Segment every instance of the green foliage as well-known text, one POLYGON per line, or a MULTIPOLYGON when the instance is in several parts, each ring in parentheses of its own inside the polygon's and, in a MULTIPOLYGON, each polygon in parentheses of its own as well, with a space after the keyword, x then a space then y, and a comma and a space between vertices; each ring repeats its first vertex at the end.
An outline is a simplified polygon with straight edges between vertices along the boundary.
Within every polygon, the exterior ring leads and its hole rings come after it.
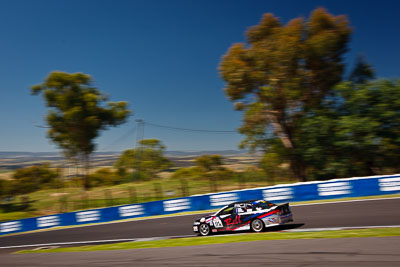
POLYGON ((136 149, 125 150, 116 162, 115 161, 114 167, 117 168, 120 175, 124 175, 130 170, 134 170, 139 173, 139 179, 151 179, 156 177, 158 172, 165 170, 171 167, 172 163, 164 156, 165 146, 159 140, 155 139, 145 139, 140 141, 140 147, 136 149))
POLYGON ((43 164, 41 165, 18 169, 13 173, 13 180, 8 182, 11 183, 7 185, 8 189, 10 195, 21 195, 26 194, 45 188, 54 188, 59 186, 59 176, 57 171, 53 171, 48 164, 43 164))
POLYGON ((400 80, 379 80, 357 84, 349 82, 342 83, 336 87, 332 95, 325 101, 320 109, 306 115, 302 124, 302 131, 298 137, 301 144, 299 148, 310 168, 309 173, 316 179, 380 174, 386 171, 400 171, 399 163, 400 153, 400 80))
POLYGON ((120 184, 124 182, 126 182, 123 177, 120 176, 111 169, 109 168, 101 168, 94 173, 89 175, 89 181, 90 179, 91 186, 95 187, 102 186, 110 186, 120 184))
MULTIPOLYGON (((116 126, 122 124, 131 112, 127 108, 127 102, 108 102, 104 105, 108 98, 96 88, 92 86, 92 80, 90 76, 82 73, 51 72, 43 83, 31 87, 32 94, 38 94, 42 93, 44 98, 49 109, 46 119, 49 126, 48 137, 62 149, 65 155, 69 158, 77 159, 82 161, 88 170, 89 164, 89 156, 95 149, 94 139, 98 136, 101 130, 104 130, 111 126, 116 126)), ((84 183, 85 188, 88 189, 89 185, 89 181, 85 178, 84 183)))
POLYGON ((298 144, 294 138, 299 129, 299 123, 306 112, 318 106, 334 85, 341 81, 343 70, 342 56, 346 51, 351 30, 347 20, 344 16, 333 16, 320 8, 313 11, 308 21, 301 18, 292 19, 287 25, 282 25, 280 21, 271 14, 265 14, 259 25, 254 26, 247 31, 247 44, 234 44, 225 55, 220 64, 221 77, 226 81, 225 91, 230 100, 234 102, 237 109, 244 111, 243 124, 239 131, 247 137, 241 145, 254 149, 260 147, 266 152, 270 150, 272 144, 278 139, 282 143, 285 150, 280 156, 284 155, 289 162, 295 175, 302 180, 306 180, 305 171, 305 163, 297 152, 298 144))
POLYGON ((371 65, 368 64, 363 56, 358 56, 356 64, 351 74, 350 75, 349 80, 357 84, 365 83, 367 81, 375 78, 375 73, 371 65))
POLYGON ((173 179, 177 178, 182 179, 180 178, 189 180, 201 178, 203 173, 201 168, 195 167, 189 167, 187 168, 180 168, 173 173, 172 177, 173 179))
POLYGON ((213 171, 221 169, 221 167, 223 164, 222 157, 219 155, 203 155, 201 156, 196 158, 195 161, 196 166, 203 170, 201 171, 208 172, 213 171))

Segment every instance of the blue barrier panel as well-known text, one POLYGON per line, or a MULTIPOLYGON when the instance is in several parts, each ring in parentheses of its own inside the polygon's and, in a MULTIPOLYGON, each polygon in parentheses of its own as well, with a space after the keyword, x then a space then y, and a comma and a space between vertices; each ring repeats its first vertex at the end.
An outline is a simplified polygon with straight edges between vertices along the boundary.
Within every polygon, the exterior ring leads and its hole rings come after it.
POLYGON ((207 195, 197 195, 195 196, 191 196, 192 209, 195 210, 207 210, 211 209, 209 198, 209 196, 207 195))
POLYGON ((155 201, 151 202, 143 203, 143 204, 145 207, 146 212, 148 216, 158 215, 162 215, 163 213, 163 208, 162 201, 155 201))
POLYGON ((239 193, 236 191, 231 191, 233 192, 228 192, 212 194, 209 195, 210 208, 213 209, 222 207, 229 204, 233 202, 239 201, 240 199, 239 193))
POLYGON ((378 195, 382 194, 380 190, 379 189, 378 179, 367 179, 369 180, 361 179, 356 179, 358 180, 353 180, 351 181, 353 192, 353 196, 361 196, 378 195))
MULTIPOLYGON (((44 216, 36 218, 31 218, 34 219, 31 228, 30 226, 29 230, 26 230, 26 231, 38 229, 44 229, 59 226, 64 225, 66 224, 62 224, 61 218, 61 214, 57 214, 59 215, 52 215, 44 216)), ((26 221, 25 221, 24 224, 28 222, 26 221)), ((27 229, 26 226, 25 229, 27 229)))
POLYGON ((101 210, 103 209, 95 209, 91 210, 86 210, 73 213, 75 214, 75 224, 79 224, 96 223, 102 222, 106 221, 102 218, 102 214, 101 210))
POLYGON ((119 219, 123 219, 139 217, 148 216, 148 212, 147 214, 145 208, 144 204, 133 204, 129 205, 126 205, 115 207, 117 210, 118 215, 117 215, 119 219))
POLYGON ((162 201, 163 211, 164 214, 169 214, 179 212, 190 211, 194 210, 192 208, 191 199, 189 198, 179 198, 175 199, 170 199, 162 201))
POLYGON ((106 222, 109 221, 118 220, 119 218, 118 207, 109 207, 101 209, 101 213, 102 221, 106 222))
POLYGON ((379 192, 380 190, 381 194, 387 194, 400 193, 400 175, 391 175, 393 176, 389 176, 377 178, 376 177, 379 188, 379 192))
POLYGON ((287 202, 293 201, 295 198, 295 187, 288 186, 286 185, 282 185, 284 186, 280 186, 266 187, 260 190, 260 195, 259 199, 264 199, 269 201, 278 203, 287 202))
POLYGON ((26 231, 23 225, 24 224, 24 220, 17 220, 13 221, 9 221, 1 223, 0 224, 0 233, 3 234, 9 234, 24 231, 26 231))
POLYGON ((299 184, 294 187, 294 197, 293 201, 305 201, 314 200, 318 199, 318 194, 317 185, 315 184, 299 184))
POLYGON ((62 225, 66 226, 71 225, 75 225, 76 223, 76 219, 75 212, 68 212, 70 213, 66 213, 60 214, 61 218, 62 225))

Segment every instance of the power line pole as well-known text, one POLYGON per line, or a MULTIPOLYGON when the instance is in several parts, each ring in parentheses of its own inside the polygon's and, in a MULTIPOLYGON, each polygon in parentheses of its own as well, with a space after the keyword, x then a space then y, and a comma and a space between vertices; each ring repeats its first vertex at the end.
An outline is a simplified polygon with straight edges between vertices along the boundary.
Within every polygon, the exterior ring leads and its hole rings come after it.
POLYGON ((136 137, 136 147, 134 155, 135 158, 136 156, 137 162, 136 170, 137 174, 137 178, 141 179, 141 161, 142 153, 141 140, 143 140, 144 134, 144 120, 140 119, 137 119, 136 122, 137 122, 136 137))
POLYGON ((140 146, 140 141, 143 139, 144 135, 144 120, 140 119, 137 119, 136 122, 137 122, 136 137, 136 148, 137 150, 140 146))

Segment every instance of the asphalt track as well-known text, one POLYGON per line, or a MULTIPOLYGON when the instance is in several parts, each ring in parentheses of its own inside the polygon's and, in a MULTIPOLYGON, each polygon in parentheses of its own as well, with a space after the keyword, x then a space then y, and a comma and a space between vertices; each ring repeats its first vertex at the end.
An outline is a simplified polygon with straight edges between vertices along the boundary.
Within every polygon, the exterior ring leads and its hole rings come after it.
MULTIPOLYGON (((123 222, 47 231, 0 237, 0 247, 69 242, 77 242, 103 240, 147 238, 169 236, 182 236, 193 235, 192 228, 192 224, 195 219, 202 216, 198 214, 196 215, 190 215, 135 221, 123 222)), ((343 202, 323 204, 296 206, 291 208, 294 215, 294 223, 288 225, 284 228, 279 228, 280 230, 290 228, 314 228, 347 227, 378 226, 400 225, 400 199, 382 199, 378 200, 371 200, 348 202, 343 202)), ((6 253, 3 248, 0 253, 6 253)))
POLYGON ((76 266, 95 267, 138 266, 216 266, 220 267, 253 266, 279 266, 318 267, 323 266, 328 267, 333 266, 372 267, 399 266, 400 262, 399 248, 400 244, 400 237, 391 237, 381 238, 350 238, 282 240, 246 242, 200 246, 174 247, 125 250, 120 250, 65 253, 9 254, 0 255, 0 265, 10 267, 59 267, 76 266))

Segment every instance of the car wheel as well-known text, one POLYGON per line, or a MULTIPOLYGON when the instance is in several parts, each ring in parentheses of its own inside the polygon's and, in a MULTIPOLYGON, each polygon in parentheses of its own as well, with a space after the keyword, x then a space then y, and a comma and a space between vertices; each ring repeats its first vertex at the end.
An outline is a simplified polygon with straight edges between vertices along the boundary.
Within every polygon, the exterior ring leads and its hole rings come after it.
POLYGON ((200 224, 199 229, 199 231, 200 235, 205 236, 209 235, 210 233, 210 226, 208 224, 202 223, 204 224, 200 224))
POLYGON ((264 226, 264 225, 263 221, 259 219, 256 219, 251 222, 251 230, 255 232, 261 232, 263 230, 264 226))

